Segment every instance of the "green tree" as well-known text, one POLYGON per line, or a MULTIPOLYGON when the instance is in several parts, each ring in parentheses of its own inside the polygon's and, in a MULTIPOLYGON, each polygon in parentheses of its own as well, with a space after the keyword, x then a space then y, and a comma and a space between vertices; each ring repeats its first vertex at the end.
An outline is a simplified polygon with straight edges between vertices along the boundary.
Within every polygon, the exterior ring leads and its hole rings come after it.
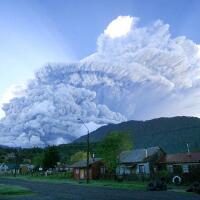
POLYGON ((87 152, 81 151, 80 151, 76 152, 76 153, 72 155, 70 159, 71 163, 73 163, 77 162, 81 160, 87 159, 87 152))
POLYGON ((104 139, 99 145, 97 148, 97 152, 100 157, 103 158, 104 161, 107 167, 109 173, 113 173, 115 170, 117 166, 118 162, 118 158, 119 154, 123 151, 132 149, 133 147, 133 145, 131 137, 129 133, 125 132, 113 132, 109 134, 104 138, 104 139))
POLYGON ((54 168, 57 163, 58 162, 60 158, 59 153, 56 147, 54 146, 50 147, 49 147, 45 150, 44 154, 43 163, 43 167, 45 170, 49 168, 54 168))
POLYGON ((44 154, 45 153, 39 153, 41 154, 37 154, 37 155, 33 157, 32 162, 35 166, 36 167, 38 167, 43 166, 44 154))

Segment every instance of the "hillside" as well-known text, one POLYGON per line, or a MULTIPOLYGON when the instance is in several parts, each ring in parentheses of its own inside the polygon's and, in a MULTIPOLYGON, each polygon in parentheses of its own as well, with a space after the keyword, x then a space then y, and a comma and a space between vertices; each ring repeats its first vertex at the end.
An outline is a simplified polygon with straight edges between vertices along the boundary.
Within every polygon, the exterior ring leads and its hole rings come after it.
MULTIPOLYGON (((101 141, 106 135, 113 131, 129 131, 133 138, 134 144, 134 148, 141 148, 153 146, 160 146, 168 153, 183 152, 187 151, 186 143, 188 143, 191 151, 195 151, 200 149, 200 118, 192 117, 186 117, 180 117, 164 118, 160 118, 144 121, 129 121, 118 124, 111 124, 101 127, 95 131, 90 134, 90 141, 93 143, 101 141)), ((86 136, 83 136, 78 139, 73 142, 75 143, 84 143, 86 140, 86 136)))

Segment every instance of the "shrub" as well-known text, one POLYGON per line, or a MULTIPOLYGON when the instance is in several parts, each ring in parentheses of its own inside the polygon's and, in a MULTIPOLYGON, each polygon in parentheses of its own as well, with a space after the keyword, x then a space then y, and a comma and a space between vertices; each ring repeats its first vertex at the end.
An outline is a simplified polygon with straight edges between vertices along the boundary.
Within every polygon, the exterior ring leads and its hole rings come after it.
POLYGON ((171 177, 169 172, 166 170, 162 170, 160 171, 156 174, 156 178, 164 179, 165 181, 169 182, 171 177))

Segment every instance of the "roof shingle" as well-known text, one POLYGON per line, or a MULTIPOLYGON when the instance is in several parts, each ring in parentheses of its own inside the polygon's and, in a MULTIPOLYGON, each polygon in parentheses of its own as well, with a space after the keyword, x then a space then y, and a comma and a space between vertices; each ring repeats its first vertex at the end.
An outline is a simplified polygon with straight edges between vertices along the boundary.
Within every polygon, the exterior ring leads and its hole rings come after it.
POLYGON ((174 154, 170 154, 166 155, 166 156, 162 161, 161 159, 161 163, 200 163, 200 152, 193 152, 189 154, 187 153, 182 153, 174 154))
POLYGON ((137 149, 129 151, 125 151, 121 153, 119 159, 121 164, 122 163, 137 163, 142 162, 148 157, 149 157, 153 155, 161 149, 158 147, 149 147, 151 148, 143 149, 137 149), (147 153, 147 157, 146 156, 147 153))

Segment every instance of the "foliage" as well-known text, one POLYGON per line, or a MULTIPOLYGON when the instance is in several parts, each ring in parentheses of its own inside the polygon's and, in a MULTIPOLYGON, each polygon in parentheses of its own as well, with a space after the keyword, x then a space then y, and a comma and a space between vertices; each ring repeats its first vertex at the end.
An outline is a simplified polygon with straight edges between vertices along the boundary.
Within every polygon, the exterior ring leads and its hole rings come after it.
POLYGON ((87 152, 83 151, 80 151, 76 152, 76 153, 72 155, 70 161, 71 159, 71 163, 74 163, 81 160, 87 159, 87 152))
POLYGON ((108 172, 110 173, 114 172, 117 166, 118 162, 118 158, 119 154, 123 151, 132 149, 133 146, 132 141, 130 138, 130 137, 129 133, 125 132, 113 132, 106 136, 103 140, 99 145, 97 148, 97 152, 101 158, 103 158, 104 161, 106 165, 108 172))
POLYGON ((163 178, 167 181, 171 180, 170 179, 170 173, 166 170, 160 170, 162 171, 158 171, 156 175, 157 177, 162 178, 163 178))
POLYGON ((34 166, 35 164, 35 167, 38 167, 43 166, 44 154, 45 153, 39 153, 41 154, 37 154, 37 155, 33 157, 32 162, 34 166))
MULTIPOLYGON (((172 117, 170 118, 161 118, 144 121, 129 121, 117 124, 110 124, 101 127, 96 130, 90 134, 90 142, 99 142, 103 140, 107 135, 114 131, 119 131, 123 132, 128 130, 133 137, 134 141, 134 148, 144 148, 154 146, 160 146, 164 151, 168 153, 187 152, 187 147, 186 145, 188 142, 191 152, 198 151, 200 148, 200 119, 193 117, 172 117)), ((88 137, 84 136, 78 139, 74 142, 86 142, 88 137)))
POLYGON ((57 148, 54 146, 50 146, 52 147, 49 147, 45 150, 44 155, 43 163, 43 167, 45 170, 49 168, 54 168, 57 163, 58 162, 60 158, 57 148))
POLYGON ((31 193, 31 190, 30 189, 19 186, 15 186, 11 185, 0 184, 0 195, 22 195, 31 193))
MULTIPOLYGON (((71 159, 72 155, 76 154, 75 153, 80 151, 85 152, 87 151, 87 144, 83 143, 82 144, 76 143, 69 143, 71 144, 66 144, 60 145, 58 146, 58 150, 61 158, 61 162, 64 163, 72 164, 71 159)), ((90 143, 90 152, 95 153, 96 153, 96 149, 97 145, 96 143, 90 143)))

